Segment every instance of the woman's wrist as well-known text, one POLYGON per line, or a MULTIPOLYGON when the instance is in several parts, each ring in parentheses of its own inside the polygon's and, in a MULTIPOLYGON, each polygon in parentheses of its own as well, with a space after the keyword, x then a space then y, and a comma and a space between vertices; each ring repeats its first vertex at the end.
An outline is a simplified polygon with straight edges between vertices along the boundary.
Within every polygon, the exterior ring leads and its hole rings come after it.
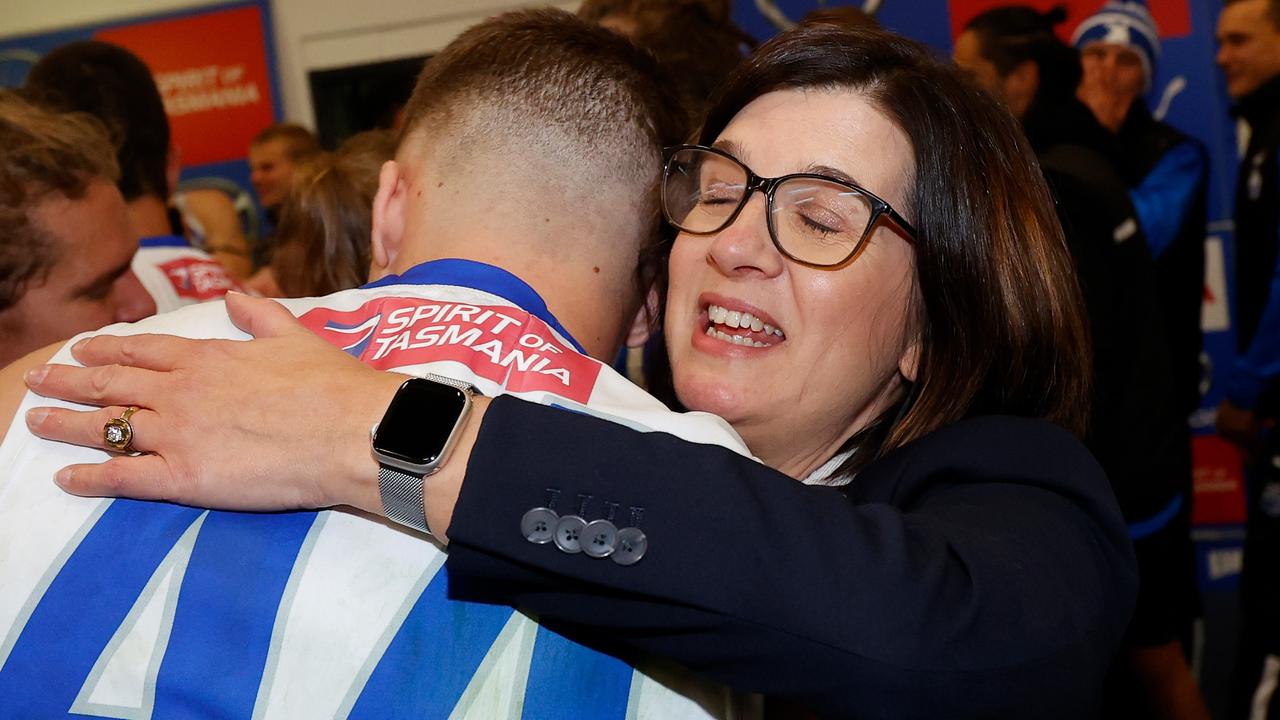
POLYGON ((342 460, 332 466, 344 468, 343 472, 335 473, 328 483, 330 503, 334 505, 347 505, 379 515, 384 514, 379 488, 379 465, 372 452, 371 430, 382 418, 399 388, 406 378, 400 373, 372 371, 368 374, 368 381, 350 392, 346 428, 343 435, 348 439, 341 443, 342 460))
POLYGON ((448 534, 453 514, 466 474, 470 455, 475 446, 481 424, 491 402, 490 398, 478 395, 473 398, 472 408, 450 454, 438 472, 424 479, 424 512, 433 536, 443 543, 448 543, 448 534))
MULTIPOLYGON (((405 378, 402 374, 386 372, 370 372, 368 381, 348 396, 359 401, 348 405, 350 421, 344 435, 350 439, 342 444, 343 460, 338 466, 346 469, 330 478, 328 494, 332 505, 346 505, 380 515, 385 515, 379 487, 379 465, 372 452, 371 428, 382 419, 405 378)), ((447 532, 466 472, 470 453, 475 444, 481 422, 491 399, 478 395, 473 398, 471 410, 448 457, 438 472, 424 478, 423 498, 425 515, 433 535, 442 542, 447 542, 447 532)))

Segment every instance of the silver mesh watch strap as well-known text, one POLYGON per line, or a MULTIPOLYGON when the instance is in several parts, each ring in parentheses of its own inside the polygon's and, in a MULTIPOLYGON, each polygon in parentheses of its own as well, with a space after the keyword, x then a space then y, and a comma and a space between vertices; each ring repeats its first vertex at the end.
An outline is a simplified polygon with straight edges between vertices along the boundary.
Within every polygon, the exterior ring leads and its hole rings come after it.
POLYGON ((384 513, 388 518, 401 524, 430 534, 430 530, 424 513, 423 478, 408 474, 386 466, 379 466, 379 487, 384 513))
POLYGON ((473 394, 477 392, 476 387, 471 383, 431 373, 426 373, 421 376, 424 379, 449 386, 468 393, 473 394))
MULTIPOLYGON (((379 487, 384 513, 388 518, 401 524, 431 534, 424 512, 424 478, 410 474, 381 464, 379 470, 379 487)), ((476 393, 476 389, 471 383, 430 373, 421 378, 461 390, 469 396, 476 393)))

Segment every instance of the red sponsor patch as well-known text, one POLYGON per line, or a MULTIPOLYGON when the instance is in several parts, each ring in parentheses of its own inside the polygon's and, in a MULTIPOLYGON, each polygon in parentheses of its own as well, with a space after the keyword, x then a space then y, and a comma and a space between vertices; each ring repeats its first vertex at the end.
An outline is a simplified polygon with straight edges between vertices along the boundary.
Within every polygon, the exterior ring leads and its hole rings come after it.
POLYGON ((188 257, 176 259, 157 265, 165 274, 177 294, 181 297, 194 299, 201 302, 223 297, 229 290, 238 290, 239 286, 218 262, 203 258, 188 257))
POLYGON ((343 312, 319 307, 300 316, 301 323, 326 340, 370 366, 382 370, 449 359, 464 364, 478 376, 500 384, 512 392, 546 391, 586 405, 602 366, 559 340, 545 321, 518 308, 435 301, 421 298, 385 297, 368 302, 356 310, 343 312))
POLYGON ((1195 526, 1236 524, 1245 522, 1245 495, 1243 479, 1243 461, 1239 450, 1231 443, 1216 435, 1201 435, 1193 438, 1193 472, 1194 498, 1192 521, 1195 526))

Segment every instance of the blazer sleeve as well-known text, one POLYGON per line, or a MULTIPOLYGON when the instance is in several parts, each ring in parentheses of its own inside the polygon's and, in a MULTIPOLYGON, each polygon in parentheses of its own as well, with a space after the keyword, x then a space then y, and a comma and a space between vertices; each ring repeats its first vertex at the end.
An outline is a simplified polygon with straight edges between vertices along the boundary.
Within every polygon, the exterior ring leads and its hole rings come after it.
POLYGON ((692 444, 662 433, 639 433, 594 418, 499 397, 487 411, 450 526, 450 590, 456 597, 515 605, 578 632, 591 644, 665 656, 735 688, 792 699, 824 714, 855 717, 1084 717, 1092 712, 1108 662, 1126 625, 1137 587, 1132 550, 1105 478, 1090 457, 1068 434, 1046 423, 1010 418, 971 419, 932 434, 868 467, 847 490, 807 486, 720 447, 692 444), (581 514, 587 520, 614 514, 617 526, 638 526, 648 537, 647 553, 631 567, 528 542, 520 527, 522 515, 555 496, 559 514, 581 514))

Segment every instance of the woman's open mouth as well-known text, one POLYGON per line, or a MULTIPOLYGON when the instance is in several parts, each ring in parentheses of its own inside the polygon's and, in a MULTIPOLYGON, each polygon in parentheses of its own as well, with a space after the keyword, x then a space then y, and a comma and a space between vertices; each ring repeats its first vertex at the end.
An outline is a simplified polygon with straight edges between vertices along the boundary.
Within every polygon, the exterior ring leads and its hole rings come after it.
POLYGON ((786 334, 781 328, 776 326, 773 320, 759 310, 746 308, 737 303, 729 302, 721 304, 708 301, 701 316, 703 324, 703 331, 706 336, 723 342, 744 347, 765 348, 780 344, 786 340, 786 334))

